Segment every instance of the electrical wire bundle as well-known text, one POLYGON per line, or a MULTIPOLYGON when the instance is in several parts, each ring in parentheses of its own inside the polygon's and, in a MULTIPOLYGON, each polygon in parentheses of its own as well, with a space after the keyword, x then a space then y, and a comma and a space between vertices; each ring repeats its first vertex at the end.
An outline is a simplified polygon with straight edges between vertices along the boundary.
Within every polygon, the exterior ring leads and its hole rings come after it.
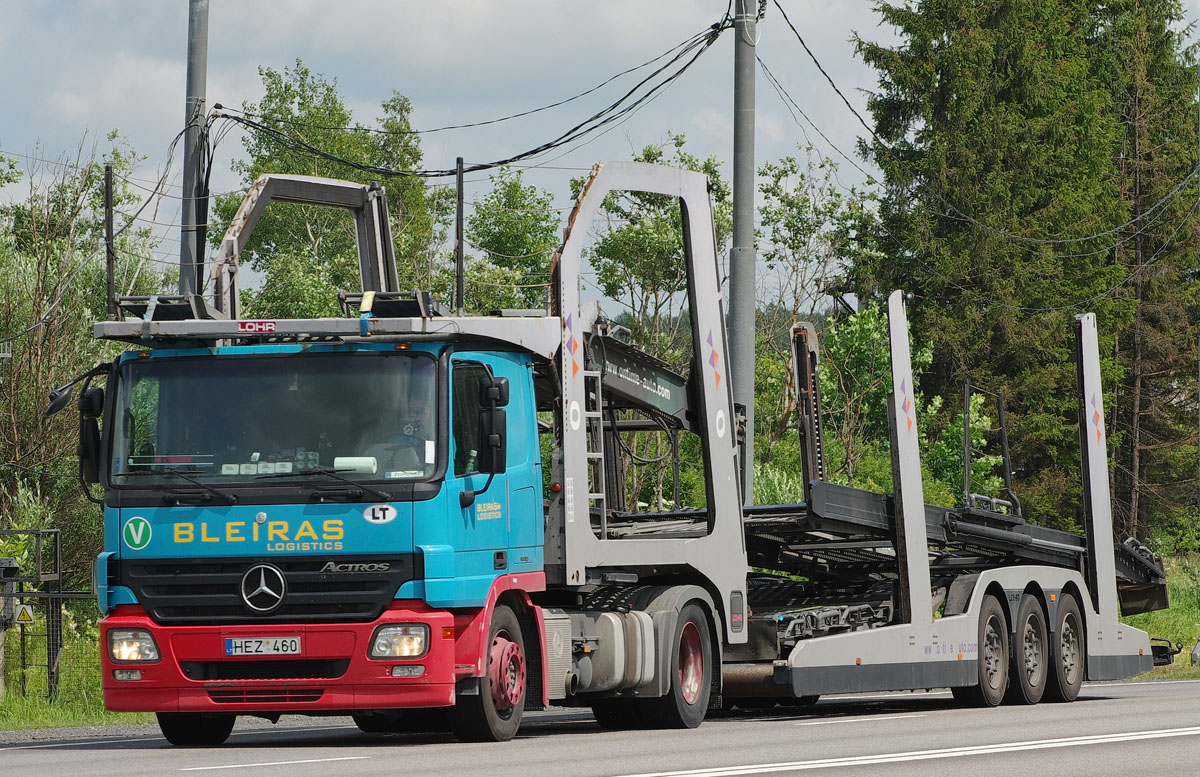
MULTIPOLYGON (((715 43, 722 33, 733 26, 733 18, 726 14, 722 19, 655 58, 613 76, 586 91, 548 105, 490 120, 400 133, 379 129, 319 127, 295 121, 285 121, 280 123, 317 129, 339 129, 386 134, 421 134, 484 126, 527 116, 572 102, 592 93, 624 76, 662 61, 658 66, 624 93, 619 99, 579 122, 553 139, 532 148, 492 162, 474 164, 464 167, 464 172, 484 171, 532 158, 571 144, 603 128, 627 117, 652 101, 677 80, 715 43)), ((304 140, 245 111, 238 111, 216 104, 212 120, 223 119, 243 126, 294 152, 305 153, 385 178, 405 177, 426 178, 455 177, 457 169, 427 170, 399 170, 356 162, 346 159, 314 146, 304 140)))

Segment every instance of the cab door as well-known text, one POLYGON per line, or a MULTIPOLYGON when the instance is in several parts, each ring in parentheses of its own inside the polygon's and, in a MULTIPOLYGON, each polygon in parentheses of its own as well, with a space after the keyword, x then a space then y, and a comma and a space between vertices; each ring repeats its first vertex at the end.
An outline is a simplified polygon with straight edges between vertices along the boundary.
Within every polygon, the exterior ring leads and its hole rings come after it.
POLYGON ((450 398, 450 445, 446 494, 450 511, 460 511, 462 533, 460 543, 456 545, 461 573, 467 576, 490 576, 507 571, 508 552, 511 547, 511 521, 508 471, 496 472, 488 485, 489 474, 479 471, 484 447, 487 443, 482 426, 482 411, 485 406, 484 387, 490 383, 499 365, 488 363, 464 354, 451 360, 450 398), (475 492, 474 499, 465 507, 461 506, 460 495, 467 491, 475 492))

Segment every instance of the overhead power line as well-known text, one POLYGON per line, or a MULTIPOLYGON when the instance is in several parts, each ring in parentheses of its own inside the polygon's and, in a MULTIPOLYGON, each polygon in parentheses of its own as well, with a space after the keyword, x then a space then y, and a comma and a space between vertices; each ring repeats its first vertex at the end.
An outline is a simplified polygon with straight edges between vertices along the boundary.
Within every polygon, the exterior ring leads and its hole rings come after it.
POLYGON ((797 114, 804 119, 813 130, 836 152, 869 180, 873 180, 873 176, 865 170, 851 157, 834 144, 803 110, 783 86, 761 57, 756 57, 758 64, 771 85, 784 103, 785 108, 789 111, 797 125, 801 124, 796 118, 797 114))
MULTIPOLYGON (((358 132, 383 135, 420 135, 487 126, 529 116, 568 104, 594 93, 624 76, 643 69, 681 49, 701 41, 710 34, 713 28, 709 27, 655 57, 642 63, 624 70, 606 79, 593 87, 569 97, 535 108, 491 119, 426 129, 390 130, 358 126, 349 127, 313 124, 293 119, 271 119, 281 124, 319 130, 358 132)), ((223 110, 230 111, 259 120, 270 119, 266 115, 221 106, 223 110)))
MULTIPOLYGON (((11 151, 0 148, 0 156, 6 156, 24 159, 28 161, 78 171, 85 171, 90 164, 101 164, 99 163, 79 163, 60 160, 53 160, 45 157, 11 151)), ((127 175, 114 171, 114 176, 146 191, 154 191, 143 186, 137 186, 136 182, 151 184, 156 184, 156 180, 127 175)), ((174 188, 179 188, 179 184, 167 184, 174 188)))
MULTIPOLYGON (((1127 229, 1155 216, 1160 209, 1165 209, 1179 197, 1186 186, 1200 174, 1200 166, 1197 166, 1169 192, 1143 212, 1122 224, 1100 232, 1077 237, 1052 239, 1031 237, 1006 231, 982 222, 966 213, 937 192, 925 187, 928 192, 946 208, 950 217, 967 222, 988 232, 1013 241, 1042 245, 1061 245, 1087 242, 1112 235, 1127 229)), ((773 0, 784 20, 819 71, 850 111, 883 151, 916 181, 924 185, 920 176, 899 157, 888 144, 881 139, 853 106, 822 65, 788 17, 779 0, 773 0)))
POLYGON ((87 257, 75 268, 62 285, 57 295, 40 318, 34 323, 13 335, 0 339, 0 344, 12 342, 34 331, 49 322, 51 316, 64 297, 68 289, 85 266, 92 260, 98 257, 100 253, 96 252, 87 257))
MULTIPOLYGON (((100 255, 102 248, 84 258, 63 283, 54 299, 39 319, 24 329, 10 336, 0 339, 0 344, 12 342, 25 336, 47 324, 68 290, 86 266, 100 255)), ((140 219, 143 211, 154 201, 162 196, 162 190, 168 179, 175 149, 184 132, 183 129, 174 136, 168 147, 167 157, 163 170, 154 188, 133 214, 128 214, 128 219, 123 226, 114 232, 114 238, 119 237, 140 219)), ((53 163, 74 167, 65 163, 53 163)))
MULTIPOLYGON (((654 99, 693 65, 699 57, 713 45, 723 31, 731 27, 731 19, 727 16, 703 32, 690 38, 670 51, 671 56, 665 62, 639 81, 616 101, 585 119, 553 139, 533 148, 493 162, 475 164, 465 168, 465 172, 475 172, 494 168, 534 157, 581 139, 605 126, 622 119, 654 99)), ((357 162, 332 154, 278 128, 222 108, 214 111, 214 118, 222 118, 245 126, 285 148, 306 153, 365 172, 387 178, 398 177, 437 178, 457 175, 457 169, 433 170, 400 170, 357 162)))

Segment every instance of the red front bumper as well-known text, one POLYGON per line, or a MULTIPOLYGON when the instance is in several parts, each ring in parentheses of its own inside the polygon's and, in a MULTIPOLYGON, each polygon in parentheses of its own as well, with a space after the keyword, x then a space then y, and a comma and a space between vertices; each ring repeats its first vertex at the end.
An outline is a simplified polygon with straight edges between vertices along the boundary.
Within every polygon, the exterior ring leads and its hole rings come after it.
POLYGON ((105 706, 112 711, 187 712, 293 712, 451 706, 455 700, 455 646, 452 614, 435 610, 418 601, 397 601, 374 622, 358 624, 276 624, 245 626, 196 626, 166 627, 155 624, 139 606, 121 606, 101 622, 101 649, 105 706), (377 626, 397 623, 423 623, 429 626, 429 648, 421 658, 368 659, 369 642, 377 626), (108 648, 108 632, 115 628, 149 630, 157 644, 161 659, 154 663, 114 663, 108 648), (226 638, 287 637, 300 636, 302 653, 294 656, 225 656, 226 638), (418 677, 392 677, 393 666, 424 666, 424 672, 418 677), (139 669, 142 678, 134 680, 116 680, 115 671, 139 669))

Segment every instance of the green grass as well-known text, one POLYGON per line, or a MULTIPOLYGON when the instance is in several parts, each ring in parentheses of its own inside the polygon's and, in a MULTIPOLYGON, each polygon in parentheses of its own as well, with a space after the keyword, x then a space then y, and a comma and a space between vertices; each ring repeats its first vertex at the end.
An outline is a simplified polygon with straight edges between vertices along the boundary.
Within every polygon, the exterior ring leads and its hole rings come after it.
MULTIPOLYGON (((73 619, 67 617, 64 622, 64 647, 59 661, 60 673, 57 698, 52 703, 47 698, 46 670, 44 666, 30 666, 24 674, 26 694, 21 694, 20 629, 13 628, 4 633, 4 665, 5 693, 0 705, 0 730, 9 730, 142 723, 154 722, 153 714, 110 713, 104 709, 101 687, 98 638, 94 626, 82 625, 77 633, 73 619)), ((36 635, 44 633, 44 626, 40 620, 27 629, 26 643, 27 659, 31 664, 45 664, 45 640, 36 635)))
POLYGON ((9 691, 0 705, 0 731, 106 725, 152 723, 156 720, 151 713, 114 713, 104 710, 102 702, 98 697, 94 701, 82 702, 78 700, 52 703, 43 696, 30 695, 24 698, 17 692, 9 691))
POLYGON ((1167 574, 1170 605, 1169 609, 1132 616, 1121 619, 1126 623, 1147 632, 1152 637, 1160 637, 1183 643, 1183 652, 1176 656, 1173 666, 1159 667, 1137 679, 1150 680, 1200 678, 1200 666, 1191 666, 1190 661, 1190 652, 1200 634, 1200 555, 1191 554, 1163 559, 1167 574))

